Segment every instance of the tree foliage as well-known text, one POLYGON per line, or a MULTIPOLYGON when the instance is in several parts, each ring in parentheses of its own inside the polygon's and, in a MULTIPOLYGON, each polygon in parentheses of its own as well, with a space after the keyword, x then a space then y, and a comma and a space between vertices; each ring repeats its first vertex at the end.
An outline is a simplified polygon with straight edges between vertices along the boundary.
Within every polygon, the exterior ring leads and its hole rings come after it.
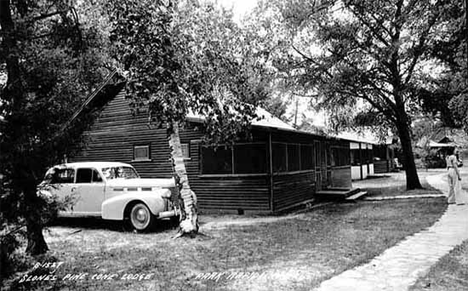
POLYGON ((424 110, 442 121, 445 126, 454 127, 464 126, 468 131, 468 119, 465 118, 468 114, 467 84, 468 74, 468 28, 466 19, 467 9, 465 0, 465 9, 462 9, 462 1, 452 1, 446 5, 442 18, 444 19, 445 25, 442 29, 440 38, 434 41, 434 45, 430 48, 429 52, 431 56, 439 60, 441 69, 439 69, 439 73, 430 80, 431 85, 421 89, 418 93, 424 110))
POLYGON ((91 26, 83 25, 80 21, 77 10, 67 1, 42 1, 1 1, 0 14, 1 39, 0 54, 0 67, 4 82, 0 87, 0 115, 4 119, 0 123, 0 172, 4 177, 3 181, 7 188, 2 187, 1 207, 2 229, 5 233, 12 223, 26 226, 28 242, 27 252, 34 255, 45 252, 48 248, 42 236, 43 218, 42 208, 43 202, 36 194, 36 187, 41 180, 46 169, 59 161, 74 148, 77 149, 80 141, 80 134, 89 122, 88 115, 65 131, 60 130, 85 97, 102 78, 104 71, 100 70, 104 57, 100 50, 101 42, 98 31, 91 26))
POLYGON ((246 48, 241 30, 232 20, 232 12, 216 8, 213 4, 201 4, 196 1, 189 1, 178 3, 174 1, 128 1, 124 4, 120 1, 112 1, 107 5, 112 26, 111 39, 116 48, 115 56, 122 66, 122 70, 127 79, 127 95, 133 99, 133 107, 149 106, 151 120, 157 122, 175 121, 184 122, 189 111, 205 117, 205 126, 206 140, 214 144, 233 141, 238 138, 240 133, 247 133, 252 119, 256 117, 255 110, 256 105, 267 97, 268 93, 263 85, 261 77, 250 64, 251 54, 246 48))
POLYGON ((282 23, 281 31, 287 28, 291 35, 284 43, 286 48, 274 65, 281 71, 286 83, 300 94, 313 96, 320 101, 320 106, 335 114, 330 115, 340 124, 341 112, 350 117, 358 117, 362 122, 371 117, 387 121, 378 125, 391 125, 399 135, 403 148, 408 189, 421 187, 415 168, 411 142, 411 116, 421 113, 419 93, 423 89, 431 89, 434 70, 428 71, 427 67, 437 68, 437 62, 431 54, 431 50, 439 39, 444 37, 444 31, 449 21, 447 16, 453 6, 452 1, 398 1, 382 0, 378 1, 358 0, 344 1, 269 1, 266 10, 279 11, 272 17, 279 17, 278 22, 282 23))

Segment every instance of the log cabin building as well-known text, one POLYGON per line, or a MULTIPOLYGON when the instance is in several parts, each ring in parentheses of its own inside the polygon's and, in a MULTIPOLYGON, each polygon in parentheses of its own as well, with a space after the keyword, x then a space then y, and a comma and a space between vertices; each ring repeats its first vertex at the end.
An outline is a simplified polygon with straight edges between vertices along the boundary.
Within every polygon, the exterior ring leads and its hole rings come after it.
MULTIPOLYGON (((216 148, 204 146, 202 142, 202 120, 196 116, 188 116, 188 122, 180 131, 180 135, 190 186, 197 195, 199 211, 203 213, 275 213, 312 201, 327 191, 344 191, 348 195, 352 194, 351 187, 350 141, 342 139, 307 133, 298 131, 263 111, 265 118, 252 124, 252 140, 238 142, 232 147, 220 146, 216 148)), ((100 111, 90 130, 85 133, 88 144, 77 154, 69 158, 69 162, 86 161, 116 161, 132 164, 142 177, 165 178, 173 176, 168 140, 165 129, 160 129, 149 126, 146 114, 132 114, 129 108, 129 102, 124 95, 123 87, 106 85, 89 97, 85 104, 90 107, 94 103, 101 103, 100 111)))

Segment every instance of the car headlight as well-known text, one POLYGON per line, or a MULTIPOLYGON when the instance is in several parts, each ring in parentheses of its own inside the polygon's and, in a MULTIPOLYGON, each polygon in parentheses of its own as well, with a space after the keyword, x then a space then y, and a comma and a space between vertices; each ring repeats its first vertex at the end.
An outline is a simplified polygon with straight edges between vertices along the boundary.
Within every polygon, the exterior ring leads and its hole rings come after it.
POLYGON ((170 197, 171 199, 171 192, 168 190, 166 190, 161 193, 161 197, 169 199, 170 197))

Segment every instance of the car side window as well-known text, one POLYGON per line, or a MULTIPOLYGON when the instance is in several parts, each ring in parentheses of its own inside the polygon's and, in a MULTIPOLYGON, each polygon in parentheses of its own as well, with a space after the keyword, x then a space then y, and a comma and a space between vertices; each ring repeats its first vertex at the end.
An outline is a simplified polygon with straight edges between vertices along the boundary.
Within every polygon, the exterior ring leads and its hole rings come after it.
POLYGON ((92 183, 93 169, 85 168, 80 168, 82 169, 78 169, 77 172, 76 183, 92 183))
POLYGON ((77 176, 76 183, 96 183, 103 182, 102 178, 98 171, 96 169, 86 168, 82 168, 77 170, 77 176))
POLYGON ((50 178, 50 183, 53 184, 72 183, 74 183, 74 177, 75 173, 74 169, 55 169, 51 174, 51 176, 45 179, 50 178))
POLYGON ((102 178, 98 171, 95 169, 93 169, 92 178, 92 182, 103 182, 102 178))

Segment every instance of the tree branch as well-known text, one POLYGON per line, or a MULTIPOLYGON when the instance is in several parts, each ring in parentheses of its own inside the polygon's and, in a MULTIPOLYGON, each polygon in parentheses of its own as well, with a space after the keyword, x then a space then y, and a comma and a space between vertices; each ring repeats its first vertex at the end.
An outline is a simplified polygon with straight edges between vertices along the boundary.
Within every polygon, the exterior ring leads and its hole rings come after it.
MULTIPOLYGON (((367 21, 358 13, 350 6, 348 6, 348 7, 355 17, 357 17, 359 21, 369 28, 370 32, 379 40, 386 46, 388 47, 391 45, 390 44, 387 40, 383 38, 381 34, 378 33, 376 27, 373 26, 367 21)), ((378 23, 386 32, 387 30, 381 23, 378 23)))
POLYGON ((28 20, 28 22, 32 22, 37 21, 51 17, 57 15, 61 14, 67 11, 69 9, 65 10, 57 11, 45 14, 42 14, 38 16, 32 17, 32 18, 28 20))
POLYGON ((319 64, 312 58, 306 55, 302 52, 297 49, 294 45, 295 44, 291 44, 292 48, 305 59, 320 68, 321 71, 326 74, 330 77, 334 77, 333 76, 328 70, 321 68, 320 64, 319 64))
POLYGON ((404 82, 404 86, 408 84, 412 76, 415 67, 419 59, 423 52, 423 49, 422 49, 425 44, 428 35, 435 23, 439 15, 438 11, 432 15, 432 16, 428 21, 426 29, 422 33, 419 38, 419 41, 417 45, 414 49, 415 54, 414 55, 410 65, 406 71, 404 72, 407 74, 404 82))
POLYGON ((357 97, 362 99, 368 102, 381 113, 395 123, 396 122, 396 118, 394 114, 392 114, 390 113, 395 111, 391 110, 387 110, 379 104, 376 102, 370 97, 366 94, 364 93, 360 96, 358 93, 357 97))

